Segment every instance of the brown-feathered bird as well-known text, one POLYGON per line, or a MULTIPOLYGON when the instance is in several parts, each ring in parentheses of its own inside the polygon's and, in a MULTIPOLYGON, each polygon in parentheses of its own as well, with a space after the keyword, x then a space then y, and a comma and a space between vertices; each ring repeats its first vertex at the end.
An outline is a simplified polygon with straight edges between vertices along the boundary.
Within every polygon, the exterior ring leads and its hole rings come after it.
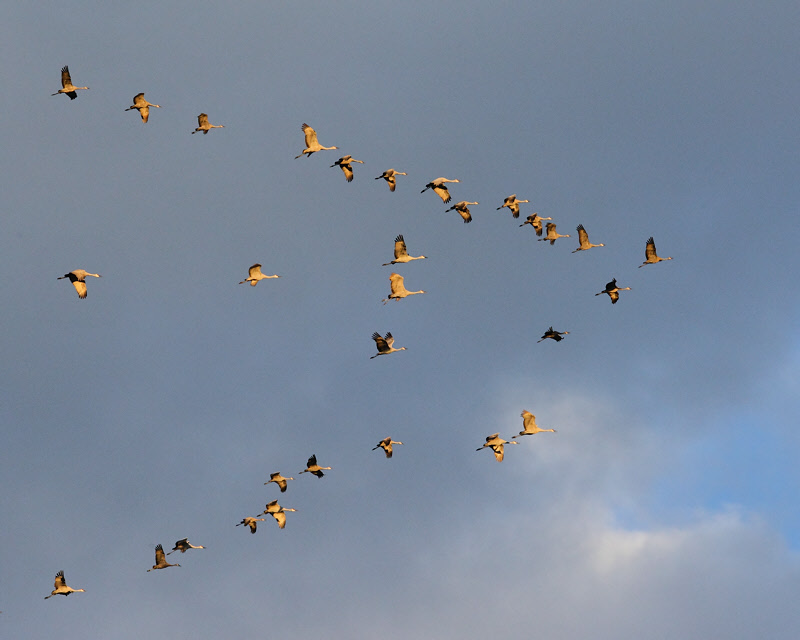
POLYGON ((499 432, 494 434, 493 434, 486 437, 486 442, 475 451, 480 451, 484 448, 488 447, 491 448, 498 462, 502 462, 504 458, 504 444, 519 444, 515 441, 509 442, 499 437, 499 432))
POLYGON ((604 294, 608 294, 611 300, 612 304, 616 304, 619 298, 619 291, 628 290, 632 289, 629 287, 621 288, 617 286, 616 281, 616 277, 612 281, 608 282, 604 290, 594 295, 598 296, 604 294))
POLYGON ((126 111, 135 109, 139 111, 143 123, 147 123, 149 118, 149 108, 152 107, 160 108, 160 105, 151 103, 144 99, 144 92, 142 92, 133 97, 133 105, 124 110, 126 111))
POLYGON ((305 136, 305 142, 306 148, 294 159, 298 158, 305 154, 308 158, 314 153, 323 150, 334 150, 339 148, 335 146, 329 147, 322 146, 318 141, 317 134, 312 127, 305 123, 304 123, 301 128, 305 136))
POLYGON ((73 589, 66 584, 63 570, 57 572, 55 578, 54 589, 49 596, 47 596, 43 599, 47 599, 55 595, 62 595, 66 596, 76 592, 84 592, 84 589, 73 589))
POLYGON ((403 443, 399 441, 393 441, 391 437, 387 437, 379 442, 376 446, 372 449, 373 451, 379 448, 383 449, 387 458, 391 458, 393 454, 393 445, 403 445, 403 443))
POLYGON ((98 274, 90 273, 82 269, 77 269, 66 274, 56 279, 63 279, 68 278, 73 285, 81 299, 85 299, 87 296, 87 288, 85 282, 85 277, 90 276, 99 278, 103 276, 98 274))
POLYGON ((653 236, 647 240, 646 247, 646 258, 645 262, 641 265, 639 265, 640 268, 648 264, 654 264, 661 261, 670 260, 674 259, 672 257, 662 258, 657 255, 653 236))
POLYGON ((157 544, 155 548, 155 563, 152 568, 147 570, 148 572, 153 570, 157 570, 167 568, 173 566, 181 566, 178 564, 171 564, 166 561, 165 553, 161 544, 157 544))
POLYGON ((90 87, 77 87, 72 84, 72 82, 68 66, 64 66, 61 71, 61 79, 62 89, 51 95, 53 96, 61 94, 67 94, 72 101, 77 98, 76 90, 88 90, 90 87))
POLYGON ((316 455, 312 455, 307 462, 307 468, 301 471, 300 473, 304 473, 308 472, 311 473, 317 477, 320 478, 324 476, 323 470, 331 470, 331 467, 320 467, 317 463, 316 455))

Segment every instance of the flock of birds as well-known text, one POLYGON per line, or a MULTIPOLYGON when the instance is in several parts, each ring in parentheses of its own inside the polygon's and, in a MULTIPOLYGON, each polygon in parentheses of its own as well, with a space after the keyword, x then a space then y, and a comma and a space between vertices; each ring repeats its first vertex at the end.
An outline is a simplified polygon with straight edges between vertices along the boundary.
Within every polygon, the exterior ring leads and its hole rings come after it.
MULTIPOLYGON (((509 440, 502 438, 498 432, 487 436, 483 445, 475 450, 491 449, 498 463, 504 461, 504 445, 517 445, 520 437, 557 430, 538 428, 535 415, 526 410, 521 413, 523 430, 509 440)), ((281 506, 276 499, 266 504, 265 509, 254 516, 245 516, 236 526, 248 527, 253 535, 257 532, 258 522, 266 521, 267 514, 275 519, 280 530, 286 526, 286 513, 298 510, 281 506)), ((561 238, 569 238, 570 234, 559 234, 552 218, 533 213, 519 226, 531 225, 540 240, 554 245, 561 238)), ((184 553, 191 549, 203 549, 184 538, 177 541, 171 552, 165 554, 161 543, 155 547, 155 564, 147 572, 181 565, 167 562, 166 556, 177 551, 184 553)), ((324 146, 319 143, 317 132, 305 122, 302 127, 305 139, 305 148, 294 158, 310 157, 315 153, 326 150, 337 150, 337 146, 324 146)), ((398 301, 411 295, 424 294, 424 290, 410 291, 405 288, 403 276, 393 271, 390 276, 390 294, 381 301, 386 305, 390 300, 398 301)), ((386 332, 383 336, 375 331, 372 335, 377 351, 370 359, 406 350, 406 347, 395 347, 392 332, 386 332)), ((404 236, 396 235, 394 246, 394 259, 381 266, 404 264, 412 261, 426 259, 425 255, 409 256, 404 236)), ((458 179, 439 177, 427 183, 421 193, 432 190, 446 205, 452 200, 447 184, 460 183, 458 179)), ((81 299, 87 298, 86 277, 103 277, 82 269, 76 269, 57 279, 69 279, 81 299)), ((63 66, 61 77, 62 89, 51 95, 65 94, 72 100, 76 99, 78 90, 89 90, 73 85, 68 66, 63 66)), ((160 105, 147 102, 143 92, 136 95, 131 106, 126 110, 138 110, 143 123, 148 123, 150 107, 160 108, 160 105)), ((329 167, 340 167, 348 183, 354 180, 353 164, 365 164, 349 155, 344 155, 329 167)), ((249 275, 238 284, 248 283, 254 287, 262 280, 280 278, 278 274, 264 275, 261 264, 255 263, 249 269, 249 275)), ((73 589, 66 584, 63 570, 56 574, 54 590, 45 599, 58 595, 67 596, 85 589, 73 589)), ((520 217, 520 205, 530 203, 513 194, 505 198, 498 210, 508 208, 515 220, 520 217)), ((640 267, 672 259, 672 257, 662 258, 657 255, 654 239, 650 236, 645 245, 645 260, 640 267)), ((476 206, 481 203, 464 200, 453 205, 446 211, 456 211, 466 224, 473 221, 469 206, 476 206)), ((572 252, 584 251, 605 245, 590 243, 587 230, 580 223, 577 228, 579 246, 572 252)), ((397 176, 407 176, 406 172, 395 171, 392 167, 374 179, 385 181, 392 193, 397 189, 397 176)), ((619 292, 632 289, 618 286, 615 277, 596 296, 607 294, 614 305, 619 299, 619 292)), ((332 469, 318 464, 315 454, 308 458, 306 468, 298 473, 310 473, 321 479, 324 475, 323 471, 332 469)), ((295 479, 274 471, 265 485, 275 483, 283 494, 287 491, 288 481, 295 479)), ((372 450, 382 449, 387 459, 393 457, 393 446, 404 444, 386 436, 372 450)), ((198 126, 191 134, 201 132, 206 135, 211 129, 224 126, 210 124, 206 113, 198 115, 198 126)), ((551 325, 538 342, 550 339, 559 343, 570 331, 556 331, 551 325)))

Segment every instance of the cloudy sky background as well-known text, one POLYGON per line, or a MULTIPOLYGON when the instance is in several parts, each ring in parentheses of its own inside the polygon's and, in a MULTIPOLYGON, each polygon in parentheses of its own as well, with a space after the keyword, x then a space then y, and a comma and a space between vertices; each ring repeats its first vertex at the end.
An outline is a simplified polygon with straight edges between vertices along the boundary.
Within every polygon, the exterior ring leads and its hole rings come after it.
POLYGON ((258 637, 393 638, 577 638, 796 637, 800 569, 798 333, 795 232, 799 197, 797 3, 776 1, 745 9, 726 2, 265 3, 202 3, 24 3, 6 8, 1 44, 5 75, 2 175, 2 396, 0 605, 3 636, 11 638, 227 638, 250 631, 258 637), (559 431, 522 439, 499 465, 489 451, 474 452, 488 434, 519 432, 523 408, 559 431), (396 234, 423 260, 395 268, 420 295, 383 306, 396 234), (294 509, 283 532, 270 519, 253 536, 234 525, 275 498, 294 509), (438 176, 457 178, 452 200, 479 201, 469 226, 423 186, 438 176), (183 567, 151 573, 154 546, 186 537, 208 549, 169 557, 183 567), (518 225, 533 211, 553 218, 567 238, 551 246, 518 225), (78 267, 100 274, 83 302, 60 276, 78 267), (300 159, 303 121, 315 126, 323 144, 340 148, 300 159), (390 332, 407 351, 373 360, 372 331, 390 332), (59 568, 82 594, 44 601, 59 568), (146 125, 126 108, 139 91, 158 105, 146 125), (64 63, 82 90, 74 102, 55 93, 64 63), (594 295, 613 277, 631 288, 616 305, 594 295), (497 208, 511 192, 530 201, 518 222, 497 208), (238 287, 254 261, 283 278, 238 287), (577 223, 605 247, 573 255, 577 223), (343 153, 362 160, 350 185, 332 164, 343 153), (323 479, 297 475, 312 452, 331 470, 323 479), (668 262, 639 269, 651 234, 668 262), (386 435, 405 443, 389 461, 371 447, 386 435), (286 494, 262 483, 276 470, 295 477, 286 494), (226 128, 191 136, 201 110, 226 128), (395 194, 374 177, 391 166, 402 171, 395 194), (549 325, 571 332, 563 342, 536 342, 549 325))

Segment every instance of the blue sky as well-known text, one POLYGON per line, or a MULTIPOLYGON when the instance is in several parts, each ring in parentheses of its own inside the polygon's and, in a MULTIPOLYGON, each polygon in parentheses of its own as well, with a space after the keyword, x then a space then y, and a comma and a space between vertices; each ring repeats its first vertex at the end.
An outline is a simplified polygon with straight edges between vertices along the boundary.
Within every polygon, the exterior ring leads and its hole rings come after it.
POLYGON ((1 47, 6 71, 2 220, 3 300, 0 505, 6 537, 0 553, 0 621, 7 637, 217 638, 247 633, 349 637, 526 638, 795 637, 800 515, 797 508, 798 314, 794 263, 798 164, 796 3, 776 2, 750 9, 719 2, 471 3, 143 3, 120 6, 24 4, 7 8, 1 47), (523 408, 557 431, 525 438, 498 464, 489 451, 474 452, 489 433, 517 434, 523 408), (234 525, 274 499, 295 509, 282 532, 270 520, 254 536, 234 525), (155 546, 185 537, 208 548, 179 555, 180 568, 148 573, 155 546), (457 178, 452 201, 476 201, 469 226, 423 186, 438 176, 457 178), (573 236, 550 246, 519 225, 534 210, 573 236), (383 306, 393 269, 426 293, 383 306), (78 267, 101 274, 82 301, 61 275, 78 267), (321 144, 340 148, 300 159, 303 121, 318 129, 321 144), (372 332, 392 332, 404 352, 374 359, 372 332), (82 594, 44 601, 59 568, 82 594), (420 261, 386 268, 399 232, 420 261), (54 93, 65 63, 82 90, 75 102, 54 93), (158 105, 147 124, 126 109, 139 91, 158 105), (255 261, 282 278, 239 287, 255 261), (518 221, 497 208, 512 192, 529 201, 518 221), (579 223, 604 247, 572 255, 579 223), (331 164, 345 153, 361 160, 351 184, 331 164), (598 293, 612 277, 630 288, 615 306, 598 293), (668 262, 639 269, 650 235, 668 262), (313 453, 330 471, 321 479, 297 475, 313 453), (274 470, 296 477, 285 494, 263 484, 274 470), (390 461, 371 448, 386 435, 403 442, 390 461), (374 178, 390 167, 402 171, 395 194, 374 178), (200 111, 225 128, 192 137, 200 111), (550 325, 571 333, 561 342, 535 343, 550 325))

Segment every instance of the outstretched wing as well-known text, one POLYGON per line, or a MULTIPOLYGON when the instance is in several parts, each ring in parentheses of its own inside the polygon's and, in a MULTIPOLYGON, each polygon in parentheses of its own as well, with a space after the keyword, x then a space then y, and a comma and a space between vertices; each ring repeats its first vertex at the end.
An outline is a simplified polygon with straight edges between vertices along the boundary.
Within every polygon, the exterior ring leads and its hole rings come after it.
POLYGON ((382 337, 376 332, 372 333, 372 338, 376 343, 377 348, 379 352, 383 352, 388 350, 388 345, 386 339, 382 337))
POLYGON ((650 261, 657 257, 656 249, 653 236, 647 240, 645 256, 646 254, 646 261, 650 261))
POLYGON ((387 332, 384 337, 385 342, 387 346, 387 347, 391 347, 394 343, 394 339, 391 333, 392 332, 387 332))
POLYGON ((66 88, 68 86, 72 85, 71 77, 68 66, 64 66, 61 71, 61 78, 62 88, 66 88))
POLYGON ((55 579, 54 586, 56 590, 67 586, 66 585, 64 571, 62 570, 56 573, 55 579))
POLYGON ((162 564, 166 562, 165 558, 165 554, 162 546, 159 542, 155 549, 155 564, 158 565, 162 564))
POLYGON ((262 273, 261 270, 262 265, 260 263, 256 263, 249 268, 249 277, 256 277, 262 273))
POLYGON ((301 127, 305 135, 305 140, 306 148, 311 148, 318 144, 317 135, 316 131, 312 127, 305 123, 301 127))
POLYGON ((589 242, 588 235, 583 225, 579 224, 576 228, 578 232, 579 244, 582 246, 589 242))
POLYGON ((395 259, 398 259, 402 257, 408 256, 406 244, 402 233, 396 237, 395 243, 394 254, 395 259))
POLYGON ((209 123, 208 117, 206 113, 202 113, 198 115, 198 123, 200 128, 201 128, 208 125, 209 123))

